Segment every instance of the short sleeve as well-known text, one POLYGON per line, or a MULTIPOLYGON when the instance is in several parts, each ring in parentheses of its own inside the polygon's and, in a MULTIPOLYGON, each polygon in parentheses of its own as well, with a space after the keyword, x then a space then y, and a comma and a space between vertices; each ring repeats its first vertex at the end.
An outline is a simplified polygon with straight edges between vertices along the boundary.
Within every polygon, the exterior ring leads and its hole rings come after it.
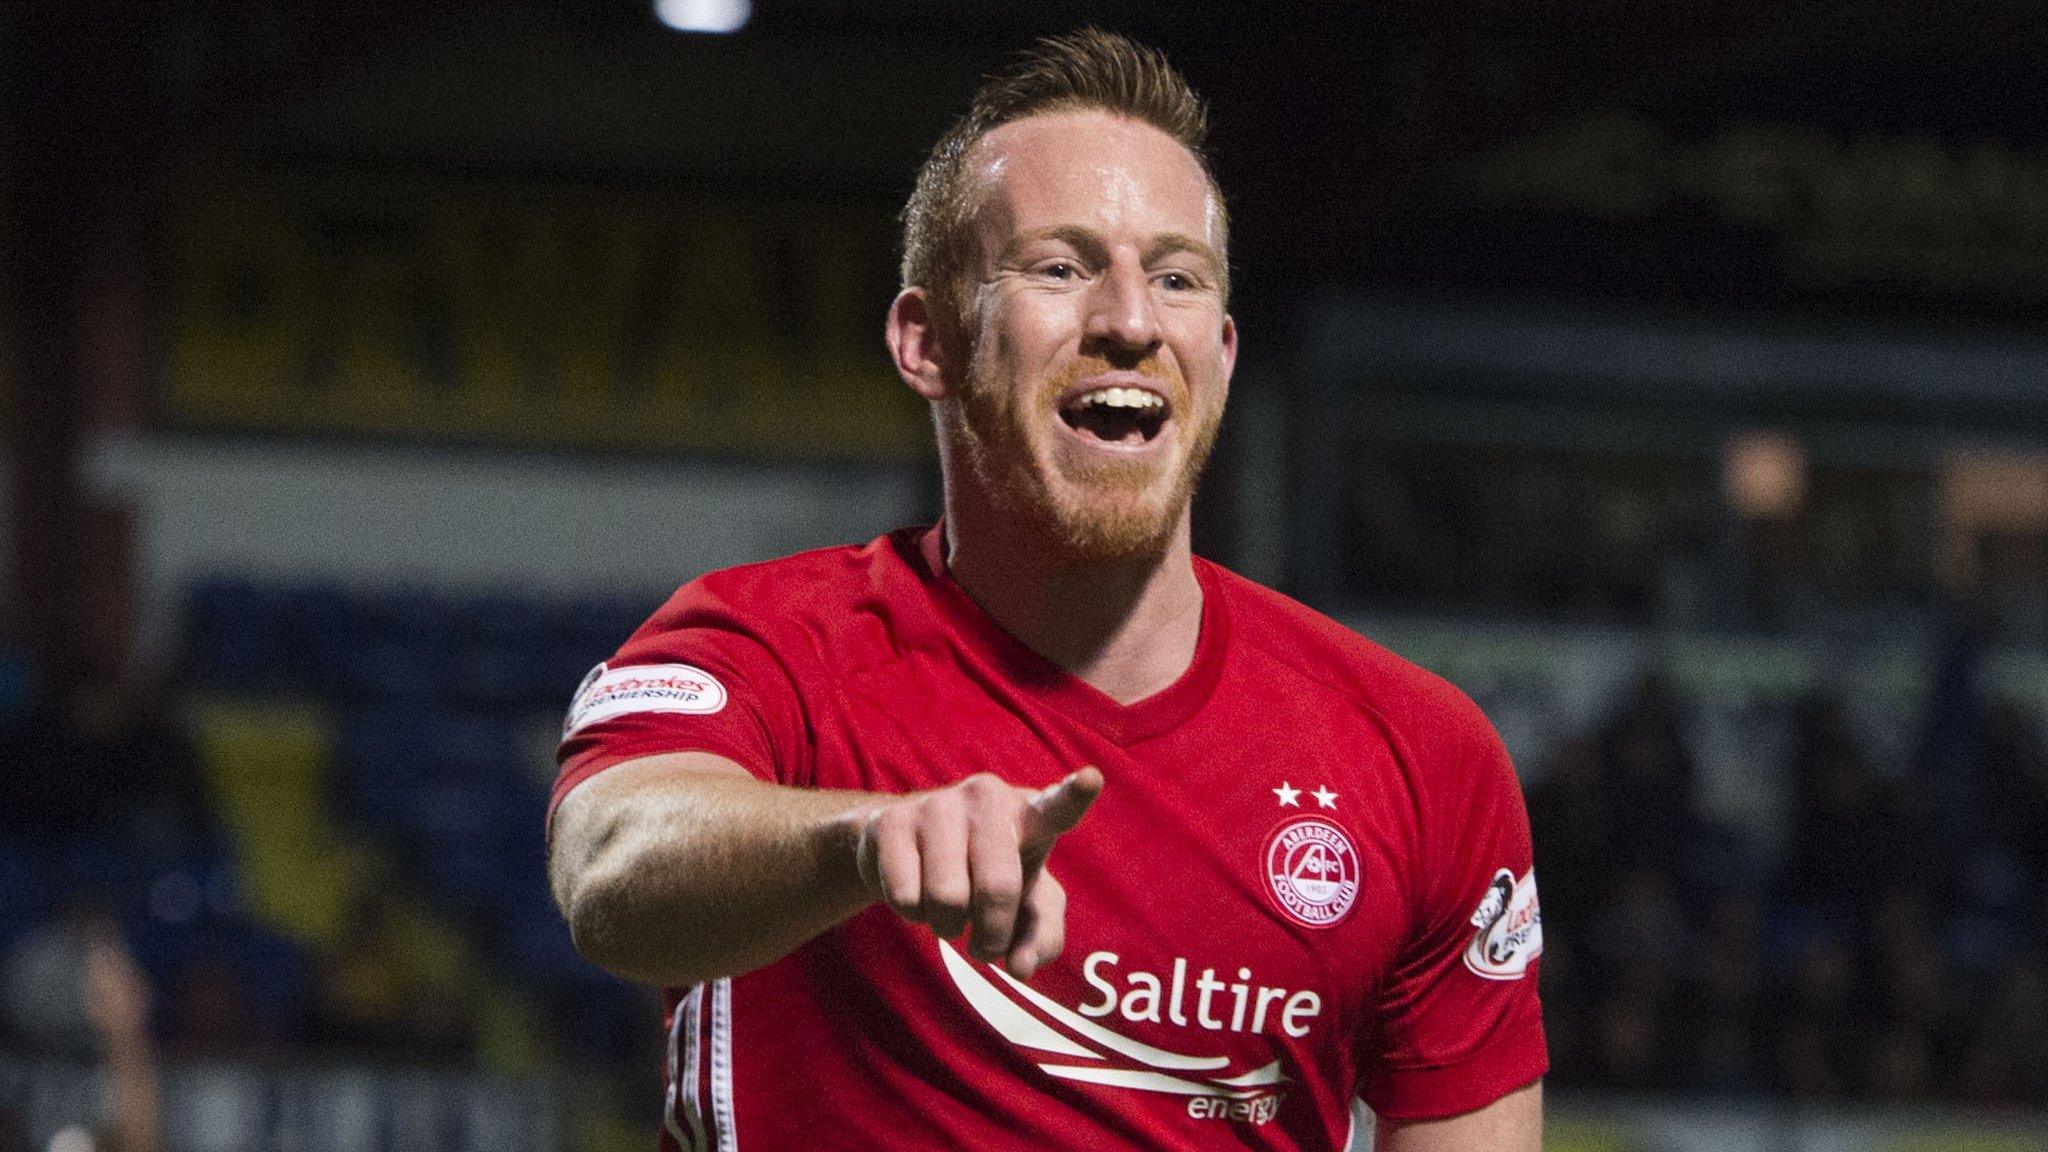
POLYGON ((1470 712, 1436 746, 1447 754, 1432 775, 1434 802, 1425 802, 1420 907, 1409 938, 1379 995, 1374 1052, 1367 1052, 1361 1097, 1382 1117, 1401 1120, 1433 1119, 1473 1111, 1541 1077, 1548 1067, 1537 982, 1542 935, 1526 806, 1506 750, 1476 707, 1464 702, 1470 712))
POLYGON ((692 588, 687 587, 606 661, 591 669, 570 703, 557 756, 560 769, 550 802, 549 819, 567 792, 600 771, 625 761, 666 753, 701 751, 726 757, 768 783, 808 784, 810 774, 802 706, 790 672, 758 632, 719 614, 694 611, 692 588))

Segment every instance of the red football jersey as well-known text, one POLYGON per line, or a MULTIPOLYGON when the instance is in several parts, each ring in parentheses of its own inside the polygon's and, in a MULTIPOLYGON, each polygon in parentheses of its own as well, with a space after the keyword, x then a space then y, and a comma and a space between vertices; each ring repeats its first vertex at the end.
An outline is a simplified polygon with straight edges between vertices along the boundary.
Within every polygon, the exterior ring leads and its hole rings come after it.
POLYGON ((943 571, 937 529, 911 529, 870 543, 709 574, 687 585, 583 684, 567 721, 556 801, 587 777, 623 760, 690 749, 717 753, 776 783, 907 793, 988 771, 1022 787, 1047 787, 1082 765, 1099 766, 1108 784, 1088 816, 1056 845, 1048 866, 1070 893, 1065 952, 1026 985, 875 904, 776 962, 743 975, 666 993, 669 1067, 664 1150, 1345 1148, 1357 1096, 1384 1117, 1431 1118, 1472 1110, 1540 1077, 1547 1065, 1535 979, 1541 934, 1525 808, 1505 750, 1476 707, 1453 687, 1303 606, 1197 558, 1205 609, 1193 665, 1162 693, 1122 706, 1002 632, 943 571))

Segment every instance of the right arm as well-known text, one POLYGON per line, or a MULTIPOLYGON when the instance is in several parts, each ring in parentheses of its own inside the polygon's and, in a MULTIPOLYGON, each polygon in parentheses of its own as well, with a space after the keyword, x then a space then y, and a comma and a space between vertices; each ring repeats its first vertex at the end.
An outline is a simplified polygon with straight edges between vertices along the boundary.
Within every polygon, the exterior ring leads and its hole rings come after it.
POLYGON ((743 972, 771 962, 877 899, 949 940, 971 927, 970 951, 1025 977, 1056 955, 1063 941, 1064 893, 1042 866, 1057 836, 1077 823, 1102 786, 1100 773, 1086 768, 1041 793, 1015 788, 985 773, 933 791, 903 795, 798 788, 765 783, 729 759, 701 751, 653 756, 618 764, 585 780, 563 798, 554 816, 549 854, 552 886, 580 952, 600 966, 631 979, 673 987, 743 972))

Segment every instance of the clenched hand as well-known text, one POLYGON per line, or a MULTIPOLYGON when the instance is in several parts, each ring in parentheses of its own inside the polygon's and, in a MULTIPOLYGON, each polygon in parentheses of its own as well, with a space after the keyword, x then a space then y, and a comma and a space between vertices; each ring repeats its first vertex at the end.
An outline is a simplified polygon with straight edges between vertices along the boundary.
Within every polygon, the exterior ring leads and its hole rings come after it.
POLYGON ((978 774, 942 789, 909 795, 876 811, 861 829, 857 857, 861 878, 871 891, 907 920, 927 924, 942 939, 954 939, 971 928, 967 950, 979 960, 1002 960, 1009 973, 1024 980, 1060 953, 1064 944, 1065 893, 1043 866, 1059 836, 1077 826, 1105 785, 1100 770, 1087 766, 1042 791, 1018 788, 989 773, 978 774))

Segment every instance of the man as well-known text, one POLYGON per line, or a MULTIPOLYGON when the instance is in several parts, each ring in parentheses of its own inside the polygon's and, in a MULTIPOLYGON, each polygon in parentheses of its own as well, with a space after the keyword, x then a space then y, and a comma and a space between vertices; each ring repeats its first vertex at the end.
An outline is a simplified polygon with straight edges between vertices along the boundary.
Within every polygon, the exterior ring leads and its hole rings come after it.
POLYGON ((1532 962, 1541 947, 1526 820, 1508 759, 1483 717, 1457 691, 1316 614, 1190 555, 1188 500, 1222 413, 1238 337, 1227 311, 1226 213, 1202 155, 1204 108, 1158 54, 1094 30, 1042 43, 990 83, 933 152, 906 212, 904 287, 888 314, 887 341, 900 376, 934 407, 946 492, 942 526, 710 575, 686 586, 580 689, 567 721, 551 844, 555 891, 584 954, 619 974, 667 986, 669 1057, 664 1149, 1343 1148, 1357 1095, 1377 1112, 1379 1149, 1537 1149, 1545 1058, 1532 962))

